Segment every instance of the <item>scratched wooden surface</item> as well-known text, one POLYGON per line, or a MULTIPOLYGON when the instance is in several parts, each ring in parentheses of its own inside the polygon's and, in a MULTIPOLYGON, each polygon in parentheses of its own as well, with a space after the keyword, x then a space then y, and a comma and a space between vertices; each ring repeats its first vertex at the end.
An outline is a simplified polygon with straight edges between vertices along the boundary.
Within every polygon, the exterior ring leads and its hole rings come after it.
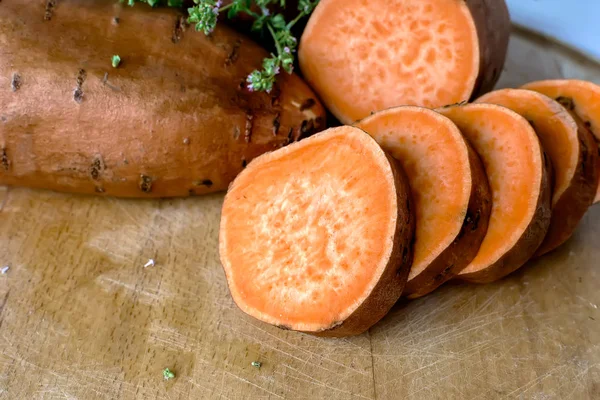
MULTIPOLYGON (((600 391, 600 205, 589 212, 574 238, 558 251, 526 267, 501 282, 485 286, 458 284, 450 285, 423 299, 398 304, 384 320, 362 336, 336 340, 318 338, 270 327, 241 314, 230 298, 217 254, 218 220, 223 195, 180 200, 132 201, 75 196, 39 191, 0 188, 0 265, 10 265, 10 270, 0 277, 0 399, 8 399, 346 399, 599 399, 600 391), (175 370, 177 378, 167 382, 162 379, 162 368, 175 370), (149 258, 156 259, 155 267, 142 268, 149 258), (260 370, 249 365, 256 360, 262 362, 260 370)), ((515 33, 501 87, 544 77, 573 76, 600 81, 600 68, 558 47, 515 33)))

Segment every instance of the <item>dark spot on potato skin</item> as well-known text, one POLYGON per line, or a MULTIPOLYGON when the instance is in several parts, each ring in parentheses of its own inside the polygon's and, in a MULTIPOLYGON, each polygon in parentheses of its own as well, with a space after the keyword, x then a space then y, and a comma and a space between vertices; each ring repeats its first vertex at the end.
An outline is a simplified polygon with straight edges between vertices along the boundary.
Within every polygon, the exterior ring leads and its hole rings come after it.
POLYGON ((242 160, 242 168, 246 168, 247 164, 247 161, 244 157, 242 160))
POLYGON ((152 192, 153 180, 154 179, 150 177, 142 174, 143 175, 140 175, 139 187, 142 192, 147 193, 148 193, 152 192))
POLYGON ((0 162, 4 170, 7 171, 10 169, 10 162, 8 156, 7 149, 3 147, 0 152, 0 162))
POLYGON ((80 104, 83 102, 84 93, 82 87, 87 77, 87 73, 84 69, 80 69, 76 80, 76 86, 73 92, 73 97, 74 101, 80 104))
POLYGON ((281 116, 280 113, 277 113, 273 121, 273 135, 276 136, 278 135, 279 130, 281 123, 280 125, 280 120, 281 116))
POLYGON ((203 179, 205 180, 198 181, 194 183, 197 186, 205 186, 210 188, 213 184, 212 180, 208 179, 203 179))
POLYGON ((555 99, 555 100, 568 110, 573 111, 575 108, 575 104, 572 98, 564 96, 560 96, 555 99))
POLYGON ((177 17, 173 28, 172 37, 171 39, 174 44, 177 44, 181 39, 186 28, 186 21, 185 17, 181 15, 177 17))
POLYGON ((20 89, 21 85, 21 77, 18 73, 14 73, 12 77, 11 84, 11 89, 14 93, 15 92, 20 89))
POLYGON ((452 264, 447 267, 441 272, 434 277, 435 282, 436 281, 445 280, 446 277, 450 272, 454 266, 454 264, 452 264))
POLYGON ((287 331, 292 330, 291 326, 285 325, 286 324, 284 324, 277 325, 277 329, 278 327, 279 329, 287 331))
POLYGON ((46 3, 45 8, 44 19, 45 21, 49 21, 52 19, 53 13, 54 8, 56 4, 56 0, 47 0, 46 3))
POLYGON ((239 50, 241 46, 242 43, 240 39, 239 39, 234 42, 234 43, 231 50, 228 55, 225 61, 225 65, 226 67, 235 64, 239 56, 239 50))
POLYGON ((93 180, 97 180, 99 179, 101 174, 105 168, 105 166, 101 156, 96 156, 98 157, 95 157, 91 164, 90 169, 90 175, 93 180))
POLYGON ((249 112, 246 115, 246 122, 245 127, 244 138, 246 143, 250 143, 251 142, 252 132, 254 124, 253 122, 254 118, 254 115, 249 112))
POLYGON ((311 108, 316 105, 316 103, 315 99, 311 98, 310 98, 306 100, 300 105, 300 111, 304 111, 311 108))

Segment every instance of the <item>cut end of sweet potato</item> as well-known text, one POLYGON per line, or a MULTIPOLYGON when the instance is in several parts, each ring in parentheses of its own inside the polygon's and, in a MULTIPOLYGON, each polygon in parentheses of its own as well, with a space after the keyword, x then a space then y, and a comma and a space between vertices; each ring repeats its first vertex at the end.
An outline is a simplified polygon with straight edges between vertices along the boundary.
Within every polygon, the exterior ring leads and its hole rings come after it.
POLYGON ((416 224, 414 259, 404 293, 408 298, 416 298, 429 293, 457 274, 472 261, 485 235, 491 208, 491 195, 482 165, 452 121, 436 112, 425 108, 406 106, 381 111, 360 121, 357 126, 367 132, 381 145, 383 149, 399 161, 407 175, 415 206, 416 224))
MULTIPOLYGON (((568 80, 547 80, 532 82, 523 86, 524 89, 532 90, 544 94, 560 103, 569 111, 577 116, 582 122, 585 127, 591 131, 595 138, 596 143, 595 148, 600 155, 600 86, 588 81, 576 80, 568 80)), ((600 200, 600 180, 598 180, 596 196, 594 202, 599 204, 600 200)), ((600 168, 600 157, 598 157, 597 168, 600 168)))
POLYGON ((224 203, 220 231, 220 254, 233 298, 242 311, 260 320, 283 328, 331 336, 359 334, 383 317, 401 295, 412 260, 411 242, 414 232, 414 222, 410 210, 409 190, 401 171, 368 134, 352 126, 332 129, 258 158, 250 164, 231 186, 224 203))
POLYGON ((463 1, 449 0, 322 0, 313 13, 302 36, 299 52, 299 60, 304 76, 339 120, 348 124, 368 116, 371 112, 401 105, 436 107, 468 100, 479 90, 489 90, 498 78, 505 58, 509 31, 509 17, 504 1, 474 0, 463 1))
POLYGON ((493 197, 493 204, 487 233, 476 257, 459 275, 461 279, 481 283, 494 281, 514 271, 532 257, 544 238, 550 222, 550 187, 546 170, 543 152, 535 132, 527 120, 507 108, 489 104, 471 104, 462 106, 452 106, 437 110, 450 118, 459 128, 480 156, 486 171, 493 197))
POLYGON ((535 130, 552 164, 553 176, 552 220, 546 237, 536 254, 541 255, 555 249, 571 237, 580 221, 595 198, 597 188, 598 170, 596 166, 598 157, 593 137, 585 127, 579 127, 577 121, 562 105, 541 93, 522 89, 502 89, 483 96, 476 101, 483 103, 492 103, 506 107, 516 112, 528 120, 535 130))

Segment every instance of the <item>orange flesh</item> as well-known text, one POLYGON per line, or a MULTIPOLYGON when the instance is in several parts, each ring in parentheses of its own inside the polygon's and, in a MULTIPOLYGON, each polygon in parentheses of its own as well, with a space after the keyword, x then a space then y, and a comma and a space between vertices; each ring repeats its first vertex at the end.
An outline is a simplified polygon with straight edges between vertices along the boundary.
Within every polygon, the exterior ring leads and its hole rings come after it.
POLYGON ((416 277, 452 243, 459 233, 465 218, 469 201, 472 181, 467 148, 460 132, 450 120, 431 110, 415 107, 400 107, 379 112, 359 122, 357 126, 367 132, 390 154, 400 162, 406 173, 411 189, 416 216, 416 227, 413 264, 409 276, 409 281, 416 277))
MULTIPOLYGON (((532 90, 543 94, 556 100, 561 97, 571 99, 574 106, 573 110, 581 120, 588 124, 598 143, 600 153, 600 86, 590 82, 578 80, 548 80, 542 81, 532 82, 523 86, 524 89, 532 90)), ((594 203, 600 202, 600 181, 597 193, 594 203)))
POLYGON ((477 255, 470 265, 459 274, 466 274, 476 272, 486 268, 497 261, 514 246, 524 233, 534 216, 541 188, 543 163, 539 143, 535 133, 527 121, 517 114, 505 108, 487 104, 473 104, 465 106, 457 106, 438 110, 454 122, 473 146, 481 158, 487 174, 493 197, 493 204, 487 233, 477 255))
POLYGON ((418 105, 432 108, 468 100, 473 92, 479 69, 479 44, 475 25, 465 1, 446 0, 321 0, 310 19, 302 37, 299 54, 300 65, 305 77, 339 120, 347 124, 368 116, 371 112, 399 105, 418 105))
POLYGON ((497 104, 508 108, 519 114, 532 123, 538 136, 554 167, 554 189, 552 203, 554 206, 569 186, 577 168, 580 146, 577 123, 562 106, 548 97, 539 93, 527 90, 513 89, 504 89, 489 93, 478 99, 477 102, 497 104))
POLYGON ((385 155, 373 139, 359 129, 340 126, 256 159, 234 182, 224 202, 221 226, 221 257, 234 299, 243 311, 266 322, 305 331, 318 331, 347 318, 367 297, 386 267, 392 250, 397 218, 397 200, 392 170, 385 155))

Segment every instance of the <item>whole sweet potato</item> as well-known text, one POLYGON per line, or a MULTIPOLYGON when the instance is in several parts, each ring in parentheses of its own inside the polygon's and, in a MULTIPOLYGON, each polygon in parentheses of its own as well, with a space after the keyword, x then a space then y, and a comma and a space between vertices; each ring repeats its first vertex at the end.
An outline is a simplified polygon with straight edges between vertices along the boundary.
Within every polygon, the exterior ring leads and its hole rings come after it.
POLYGON ((321 129, 324 122, 324 110, 311 90, 295 75, 282 74, 272 93, 250 93, 245 87, 245 78, 253 70, 260 67, 266 51, 234 31, 221 26, 209 37, 188 26, 182 14, 166 9, 153 10, 141 4, 131 8, 111 0, 86 1, 78 0, 47 1, 5 0, 0 4, 0 184, 26 186, 72 192, 127 197, 163 197, 197 195, 225 189, 250 160, 261 154, 278 148, 321 129), (121 63, 114 68, 111 62, 114 55, 120 56, 121 63))

